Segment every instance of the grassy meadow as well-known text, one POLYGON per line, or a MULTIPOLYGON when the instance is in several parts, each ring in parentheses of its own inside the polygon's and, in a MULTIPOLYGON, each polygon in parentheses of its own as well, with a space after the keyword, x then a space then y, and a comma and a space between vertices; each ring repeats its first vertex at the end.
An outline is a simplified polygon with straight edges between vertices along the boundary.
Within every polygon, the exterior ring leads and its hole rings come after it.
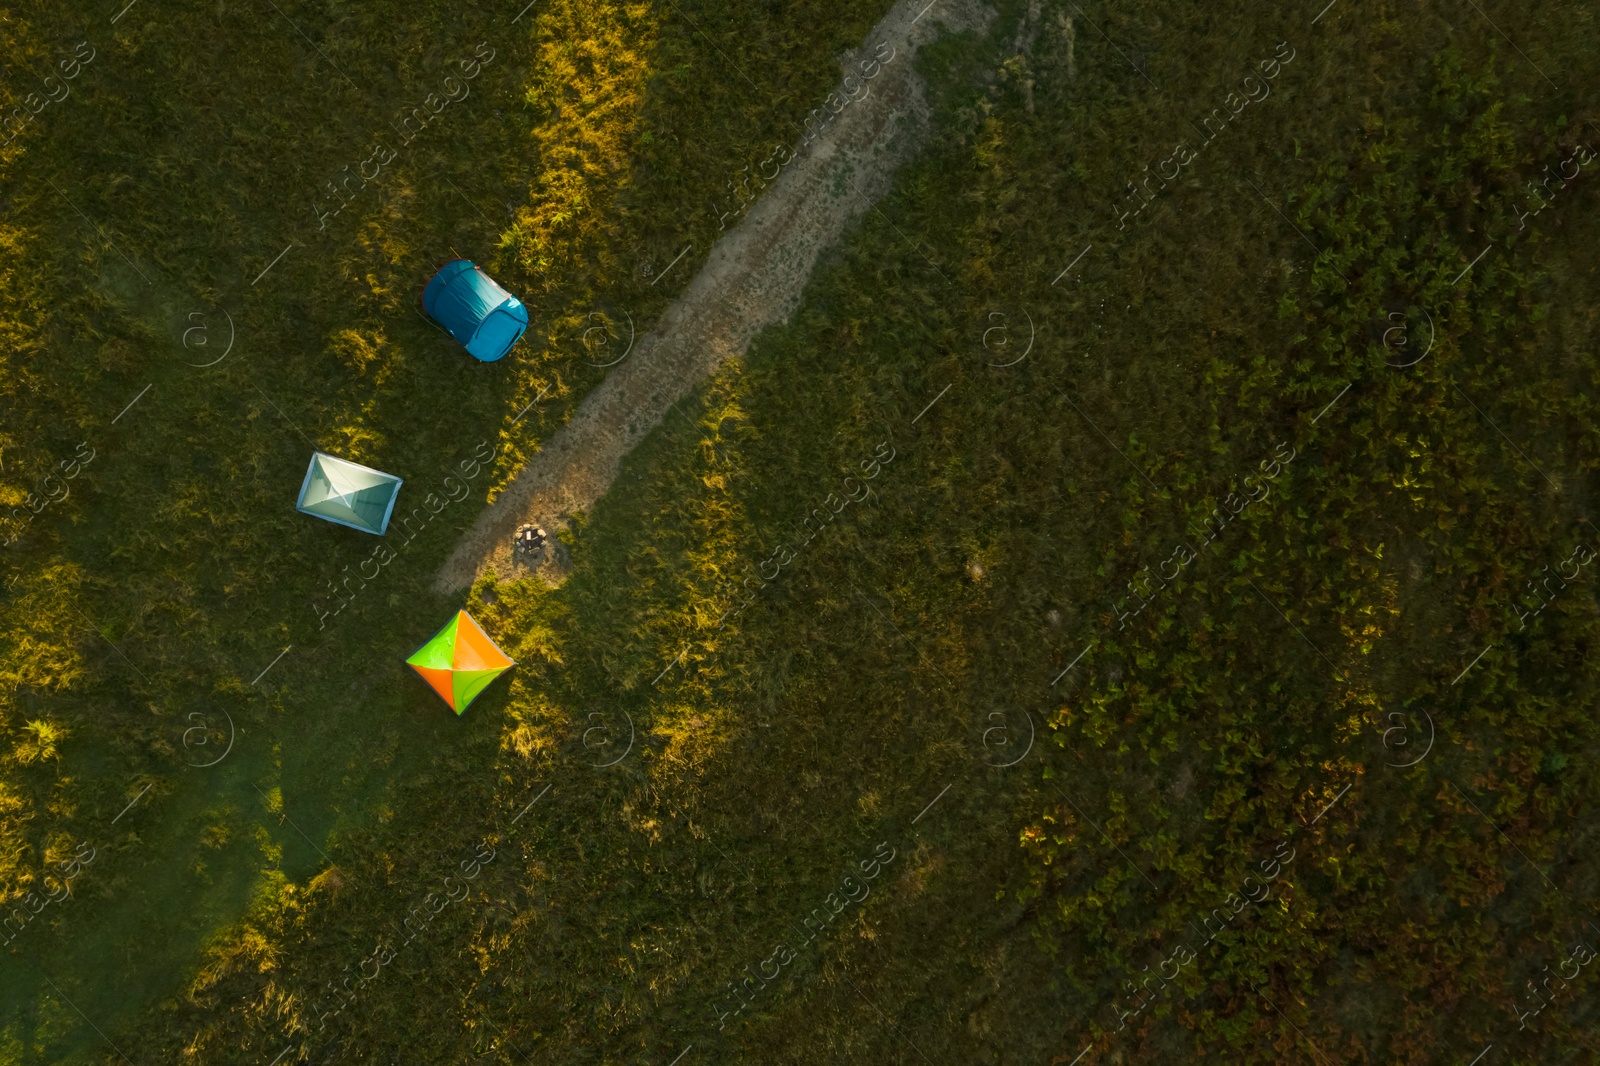
POLYGON ((887 4, 534 4, 4 8, 3 114, 55 93, 0 151, 0 502, 12 509, 0 593, 0 888, 13 915, 0 984, 0 1061, 21 1063, 1468 1062, 1594 1062, 1595 831, 1596 441, 1595 20, 1585 9, 1545 4, 1119 5, 1003 0, 989 32, 944 38, 918 57, 935 116, 926 150, 814 277, 804 306, 676 411, 569 536, 570 579, 480 581, 465 604, 519 664, 457 720, 400 662, 460 605, 427 590, 456 536, 603 375, 590 324, 649 326, 708 252, 723 186, 815 108, 887 4), (313 446, 396 473, 448 503, 419 533, 374 539, 293 513, 293 496, 313 446), (534 311, 529 336, 503 364, 476 365, 414 309, 430 269, 458 252, 481 262, 534 311))

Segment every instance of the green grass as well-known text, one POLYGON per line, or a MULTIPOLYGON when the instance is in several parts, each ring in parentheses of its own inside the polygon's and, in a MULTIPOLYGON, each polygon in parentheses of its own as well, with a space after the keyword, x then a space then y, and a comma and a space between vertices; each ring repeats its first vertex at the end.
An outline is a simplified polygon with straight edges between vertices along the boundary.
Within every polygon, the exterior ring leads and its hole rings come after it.
POLYGON ((493 725, 442 718, 395 665, 450 609, 426 590, 431 573, 494 482, 554 428, 602 373, 577 356, 591 308, 624 307, 646 326, 673 295, 671 283, 652 287, 637 268, 683 237, 702 237, 708 200, 747 155, 784 129, 795 99, 821 95, 834 79, 829 53, 865 34, 873 12, 799 7, 720 46, 646 8, 554 4, 516 15, 484 5, 418 9, 132 9, 115 24, 57 6, 31 14, 13 53, 20 76, 84 39, 97 50, 64 102, 51 106, 5 151, 8 245, 5 503, 16 504, 84 440, 96 456, 7 551, 6 732, 16 746, 33 720, 68 730, 56 758, 7 769, 6 892, 21 898, 68 841, 92 840, 102 851, 53 929, 36 922, 18 939, 3 981, 9 1032, 45 1057, 88 1052, 97 1038, 49 997, 48 977, 102 1026, 120 1027, 180 986, 200 947, 277 875, 303 882, 322 868, 328 831, 392 819, 391 781, 415 777, 440 749, 493 725), (416 506, 485 441, 503 457, 413 543, 387 538, 397 556, 347 610, 327 621, 332 585, 369 558, 375 542, 293 514, 292 497, 312 444, 404 475, 416 506), (413 309, 431 267, 458 251, 479 260, 534 306, 534 324, 515 361, 476 366, 413 309), (389 122, 476 54, 481 59, 466 98, 450 104, 407 144, 389 122), (655 129, 695 134, 648 174, 628 165, 655 129), (324 183, 394 153, 378 181, 348 184, 346 209, 324 183), (727 81, 730 61, 769 73, 761 92, 727 81), (225 742, 225 714, 239 731, 227 761, 195 770, 225 742), (284 794, 284 819, 267 814, 262 792, 284 794), (294 648, 258 685, 251 683, 288 645, 294 648), (536 260, 559 246, 565 255, 554 269, 536 260), (542 388, 543 402, 512 422, 542 388))
MULTIPOLYGON (((288 513, 309 436, 431 486, 495 424, 502 479, 597 377, 558 347, 507 374, 467 364, 404 310, 406 265, 433 244, 497 231, 410 180, 326 276, 296 250, 241 327, 241 361, 208 379, 169 367, 134 412, 110 428, 156 347, 119 260, 52 207, 36 240, 79 256, 53 268, 68 299, 33 336, 82 337, 41 377, 20 431, 42 470, 84 436, 44 430, 52 418, 105 434, 89 482, 27 539, 10 601, 11 744, 42 717, 71 729, 57 760, 7 766, 18 887, 56 839, 106 841, 56 926, 26 931, 5 984, 15 1061, 114 1060, 61 991, 135 1061, 369 1061, 674 1061, 882 1062, 1133 1061, 1469 1061, 1490 1041, 1503 1062, 1588 1062, 1594 1015, 1583 976, 1525 1032, 1511 1008, 1592 922, 1593 688, 1584 671, 1597 602, 1580 577, 1523 633, 1510 598, 1582 537, 1594 464, 1594 192, 1580 179, 1523 233, 1505 206, 1585 134, 1582 87, 1593 83, 1593 18, 1564 8, 1484 9, 1515 49, 1471 9, 1263 11, 1139 7, 1081 12, 1045 3, 1030 56, 1012 56, 1020 4, 1006 8, 989 39, 944 40, 922 61, 937 113, 933 146, 821 270, 794 320, 765 334, 630 457, 616 487, 575 530, 569 582, 479 584, 470 607, 520 665, 456 721, 396 665, 449 610, 422 590, 486 484, 405 550, 319 641, 306 602, 371 543, 288 513), (1129 181, 1285 39, 1297 57, 1124 233, 1111 210, 1129 181), (1294 461, 1123 629, 1130 578, 1161 563, 1281 443, 1294 461), (1296 850, 1273 895, 1209 944, 1193 928, 1282 842, 1296 850), (191 709, 228 709, 244 727, 237 751, 211 772, 176 767, 191 709), (472 888, 400 951, 402 920, 483 840, 495 849, 472 888), (883 840, 897 857, 813 942, 799 925, 883 840), (1439 334, 1427 360, 1400 370, 1381 342, 1391 308, 1428 308, 1439 334), (896 455, 813 541, 796 529, 886 439, 896 455), (1117 1032, 1117 1005, 1182 944, 1197 956, 1161 999, 1117 1032), (795 958, 724 1028, 729 985, 782 944, 795 958), (1036 329, 1028 359, 1002 369, 984 332, 1025 312, 1036 329), (387 942, 395 957, 341 1014, 319 1021, 340 982, 387 942), (783 546, 804 545, 740 614, 731 590, 783 546), (1406 770, 1384 730, 1436 726, 1430 757, 1406 770), (81 367, 117 328, 130 364, 85 384, 81 367), (551 380, 561 402, 503 428, 551 380), (109 819, 149 781, 157 787, 113 828, 109 819), (297 646, 258 687, 249 681, 289 642, 297 646), (281 823, 254 789, 283 795, 281 823)), ((536 101, 516 120, 540 153, 531 163, 486 115, 448 172, 482 182, 490 158, 509 197, 537 169, 494 267, 553 309, 651 291, 624 260, 675 255, 686 145, 705 137, 734 157, 830 81, 826 57, 867 30, 797 12, 770 38, 758 13, 689 12, 713 41, 644 9, 545 11, 519 68, 536 101), (566 63, 620 89, 597 142, 563 91, 566 63), (564 146, 591 146, 591 185, 549 173, 564 146), (727 64, 783 87, 758 102, 727 64)), ((176 206, 148 195, 109 236, 130 251, 180 240, 176 206)), ((361 83, 387 70, 375 34, 334 19, 329 56, 361 83)), ((318 83, 282 111, 334 115, 346 89, 318 83)), ((66 127, 51 159, 95 159, 97 127, 66 127)), ((12 323, 51 302, 8 288, 12 323)), ((464 14, 426 39, 476 41, 464 14)), ((33 148, 4 172, 28 196, 33 148)))

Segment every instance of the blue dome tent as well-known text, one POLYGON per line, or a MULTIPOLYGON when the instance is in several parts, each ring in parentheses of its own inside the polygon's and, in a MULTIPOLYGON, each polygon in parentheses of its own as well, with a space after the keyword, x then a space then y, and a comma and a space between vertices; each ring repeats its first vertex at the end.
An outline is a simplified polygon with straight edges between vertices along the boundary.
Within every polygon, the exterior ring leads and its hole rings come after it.
POLYGON ((529 316, 523 303, 503 289, 468 259, 455 259, 445 264, 425 287, 421 299, 423 312, 441 325, 477 359, 487 362, 499 360, 509 351, 527 328, 529 316))

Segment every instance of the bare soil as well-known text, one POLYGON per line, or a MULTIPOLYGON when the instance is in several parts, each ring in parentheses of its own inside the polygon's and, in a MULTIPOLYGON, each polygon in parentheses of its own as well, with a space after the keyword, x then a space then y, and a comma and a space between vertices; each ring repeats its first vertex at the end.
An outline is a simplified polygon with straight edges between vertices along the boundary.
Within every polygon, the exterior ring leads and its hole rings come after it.
MULTIPOLYGON (((467 586, 489 569, 506 578, 528 574, 530 568, 512 558, 512 538, 521 524, 540 523, 553 537, 576 514, 587 511, 610 488, 623 460, 679 401, 696 389, 727 360, 740 357, 762 328, 785 321, 798 307, 818 257, 889 190, 895 170, 917 152, 929 123, 923 83, 913 67, 917 50, 944 30, 984 29, 994 12, 977 0, 900 0, 875 28, 861 48, 840 58, 849 85, 861 78, 861 62, 879 58, 876 76, 863 82, 868 89, 831 118, 721 238, 691 283, 623 362, 614 368, 466 532, 435 578, 435 590, 445 594, 467 586)), ((564 551, 550 551, 537 573, 556 583, 567 569, 564 551)), ((844 97, 843 86, 830 100, 835 108, 844 97)))

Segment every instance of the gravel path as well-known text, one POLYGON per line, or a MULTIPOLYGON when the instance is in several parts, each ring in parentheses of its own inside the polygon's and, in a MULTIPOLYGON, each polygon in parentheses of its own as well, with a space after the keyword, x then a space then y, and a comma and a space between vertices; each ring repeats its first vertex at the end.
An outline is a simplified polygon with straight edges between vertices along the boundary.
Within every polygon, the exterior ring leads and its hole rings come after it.
POLYGON ((847 228, 891 188, 894 170, 916 152, 929 121, 923 85, 912 66, 916 50, 942 31, 985 27, 994 14, 977 0, 900 0, 858 48, 841 60, 847 79, 818 115, 826 115, 844 99, 847 85, 858 92, 790 161, 733 228, 725 231, 695 278, 624 362, 615 367, 467 531, 435 578, 435 590, 446 594, 470 585, 477 575, 491 569, 508 577, 513 571, 510 540, 520 524, 539 523, 553 536, 570 515, 586 511, 610 488, 624 458, 666 415, 672 406, 699 387, 725 360, 742 355, 761 328, 786 320, 800 305, 804 288, 821 253, 838 242, 847 228))

